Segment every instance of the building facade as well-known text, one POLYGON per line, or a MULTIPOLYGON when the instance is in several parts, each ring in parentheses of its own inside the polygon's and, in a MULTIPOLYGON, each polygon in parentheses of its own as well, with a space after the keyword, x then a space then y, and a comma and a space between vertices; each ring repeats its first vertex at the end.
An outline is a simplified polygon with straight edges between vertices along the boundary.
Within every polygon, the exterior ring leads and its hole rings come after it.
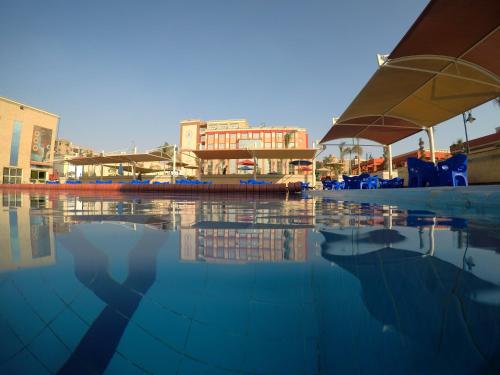
POLYGON ((53 172, 54 149, 58 126, 59 116, 42 110, 19 103, 9 99, 0 97, 0 169, 2 173, 1 183, 7 184, 18 183, 42 183, 49 179, 53 172))
MULTIPOLYGON (((425 160, 430 161, 430 149, 424 149, 423 152, 419 150, 415 150, 407 153, 398 155, 393 158, 393 164, 394 168, 407 168, 407 158, 412 157, 425 160)), ((439 150, 435 150, 435 156, 436 162, 447 159, 452 156, 449 150, 441 149, 442 150, 437 149, 439 150)))
MULTIPOLYGON (((211 121, 197 120, 186 120, 181 122, 180 147, 180 152, 185 163, 195 163, 193 150, 203 150, 260 149, 304 149, 308 148, 308 134, 305 128, 282 126, 258 126, 250 127, 246 119, 233 119, 231 120, 215 120, 211 121)), ((208 174, 237 174, 239 170, 238 160, 215 160, 205 161, 202 166, 202 170, 208 174)), ((258 160, 257 167, 258 172, 265 174, 269 173, 284 174, 292 173, 286 160, 258 160)))

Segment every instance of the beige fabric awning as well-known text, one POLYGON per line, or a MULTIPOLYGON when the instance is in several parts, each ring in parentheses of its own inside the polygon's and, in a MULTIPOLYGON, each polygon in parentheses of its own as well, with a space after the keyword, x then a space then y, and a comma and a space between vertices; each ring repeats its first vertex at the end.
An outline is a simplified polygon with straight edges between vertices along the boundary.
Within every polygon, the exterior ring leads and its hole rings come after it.
POLYGON ((91 165, 110 164, 129 163, 142 162, 165 161, 170 162, 172 159, 156 154, 143 153, 141 154, 127 154, 109 155, 103 156, 81 157, 70 159, 67 161, 71 164, 76 165, 91 165))
POLYGON ((317 149, 225 149, 223 150, 199 150, 193 151, 198 158, 203 160, 226 159, 252 159, 250 158, 266 159, 314 159, 317 149))
POLYGON ((390 144, 445 121, 500 95, 500 0, 432 0, 400 42, 325 136, 321 142, 342 138, 363 138, 384 144, 390 144))

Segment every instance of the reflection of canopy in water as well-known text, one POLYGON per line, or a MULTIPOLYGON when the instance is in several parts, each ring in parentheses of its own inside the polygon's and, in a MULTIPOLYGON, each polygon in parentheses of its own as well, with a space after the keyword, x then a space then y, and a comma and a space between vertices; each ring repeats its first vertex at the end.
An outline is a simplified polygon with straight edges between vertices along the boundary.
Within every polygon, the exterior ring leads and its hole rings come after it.
POLYGON ((156 227, 160 225, 164 228, 167 224, 171 224, 170 218, 166 218, 165 216, 155 215, 124 214, 120 215, 120 214, 113 215, 113 214, 107 215, 76 215, 66 216, 75 222, 118 222, 123 223, 123 222, 135 224, 142 224, 156 227))
POLYGON ((201 221, 196 223, 192 226, 193 228, 204 229, 293 229, 314 228, 314 225, 308 224, 300 224, 278 223, 261 223, 239 222, 230 222, 208 221, 201 221))
MULTIPOLYGON (((496 305, 479 303, 476 297, 486 293, 500 293, 500 288, 475 276, 451 264, 431 256, 422 256, 417 252, 384 247, 375 252, 352 256, 336 256, 323 251, 322 256, 346 270, 359 279, 362 289, 363 302, 371 314, 384 325, 394 327, 418 346, 426 348, 428 353, 435 353, 437 357, 430 360, 444 359, 456 367, 450 369, 451 373, 473 373, 500 370, 500 307, 496 305)), ((429 359, 419 358, 424 361, 429 359)))
MULTIPOLYGON (((378 229, 357 236, 356 241, 358 242, 376 244, 382 244, 397 243, 405 240, 407 238, 400 234, 397 230, 393 229, 378 229)), ((353 237, 352 235, 348 235, 325 231, 320 231, 325 238, 327 243, 339 242, 348 240, 351 241, 353 237)))

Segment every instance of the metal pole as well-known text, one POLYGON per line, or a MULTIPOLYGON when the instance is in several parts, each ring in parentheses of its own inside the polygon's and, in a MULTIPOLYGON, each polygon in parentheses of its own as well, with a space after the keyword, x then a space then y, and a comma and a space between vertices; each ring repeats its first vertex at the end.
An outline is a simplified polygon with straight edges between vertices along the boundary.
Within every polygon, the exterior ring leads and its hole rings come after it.
POLYGON ((388 164, 389 179, 390 178, 391 179, 393 175, 392 155, 392 149, 391 145, 387 145, 388 164))
POLYGON ((436 162, 435 155, 435 148, 434 141, 433 128, 431 127, 427 128, 426 127, 426 131, 429 139, 430 150, 430 154, 431 162, 434 163, 436 162))
POLYGON ((466 151, 467 155, 468 155, 470 151, 468 135, 467 128, 467 121, 465 113, 462 114, 464 126, 465 131, 466 145, 466 151))

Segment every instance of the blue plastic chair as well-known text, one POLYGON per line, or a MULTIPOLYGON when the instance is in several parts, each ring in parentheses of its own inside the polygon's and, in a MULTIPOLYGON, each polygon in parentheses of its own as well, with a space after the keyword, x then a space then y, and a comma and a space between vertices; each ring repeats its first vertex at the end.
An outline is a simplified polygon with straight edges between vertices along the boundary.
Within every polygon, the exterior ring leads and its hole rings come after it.
POLYGON ((59 184, 59 181, 46 181, 45 184, 59 184))
POLYGON ((343 180, 345 185, 345 189, 351 189, 352 182, 352 178, 346 175, 343 175, 343 180))
POLYGON ((379 184, 379 177, 377 176, 368 176, 368 178, 362 180, 361 183, 361 189, 377 189, 379 184))
POLYGON ((463 154, 458 154, 446 160, 439 162, 437 166, 438 169, 439 183, 440 186, 468 186, 467 171, 467 156, 463 154))
POLYGON ((407 159, 408 167, 408 174, 409 178, 408 185, 410 187, 418 187, 435 186, 439 186, 438 171, 436 167, 432 162, 428 162, 415 158, 411 157, 407 159))
POLYGON ((322 181, 323 189, 324 190, 332 190, 334 185, 334 182, 331 180, 324 180, 326 181, 322 181))
POLYGON ((81 184, 81 181, 77 180, 68 180, 64 183, 67 184, 81 184))
POLYGON ((309 182, 301 182, 301 190, 305 190, 309 189, 309 182))

